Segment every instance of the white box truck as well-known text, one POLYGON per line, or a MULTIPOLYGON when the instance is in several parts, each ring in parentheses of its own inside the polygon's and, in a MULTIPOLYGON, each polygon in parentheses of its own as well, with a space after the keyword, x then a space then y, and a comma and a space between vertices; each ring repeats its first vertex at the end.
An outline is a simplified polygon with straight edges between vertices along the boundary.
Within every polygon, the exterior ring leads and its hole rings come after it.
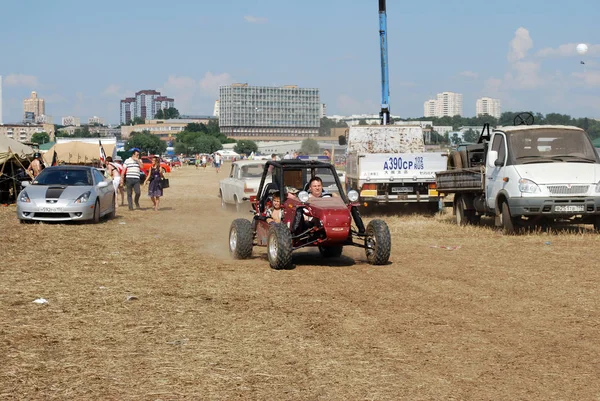
POLYGON ((346 160, 346 190, 354 189, 359 192, 362 209, 367 211, 374 206, 383 205, 417 204, 430 211, 438 211, 440 196, 436 189, 436 172, 446 170, 447 162, 447 154, 443 152, 425 152, 422 127, 418 126, 384 125, 380 126, 352 126, 345 137, 340 138, 340 144, 347 143, 346 160))

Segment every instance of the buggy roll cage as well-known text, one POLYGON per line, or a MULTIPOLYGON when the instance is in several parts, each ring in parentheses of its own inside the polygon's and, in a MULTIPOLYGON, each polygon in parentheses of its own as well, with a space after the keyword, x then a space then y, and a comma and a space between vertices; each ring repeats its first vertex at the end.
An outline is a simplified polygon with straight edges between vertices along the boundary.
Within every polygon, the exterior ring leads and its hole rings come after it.
MULTIPOLYGON (((266 191, 278 190, 281 195, 282 203, 287 199, 288 192, 283 180, 283 172, 288 171, 292 171, 311 170, 311 178, 319 175, 315 172, 320 168, 330 170, 334 173, 336 172, 332 164, 315 160, 305 160, 291 159, 287 160, 275 161, 271 160, 266 162, 264 168, 268 169, 272 167, 272 182, 266 185, 271 187, 266 191)), ((265 179, 268 174, 263 173, 257 193, 257 199, 262 210, 269 194, 268 192, 263 194, 265 187, 265 179)), ((339 189, 341 199, 347 204, 349 201, 337 174, 336 174, 332 174, 336 184, 339 189)), ((302 187, 307 183, 302 182, 302 187)), ((304 190, 301 188, 300 191, 304 190)))

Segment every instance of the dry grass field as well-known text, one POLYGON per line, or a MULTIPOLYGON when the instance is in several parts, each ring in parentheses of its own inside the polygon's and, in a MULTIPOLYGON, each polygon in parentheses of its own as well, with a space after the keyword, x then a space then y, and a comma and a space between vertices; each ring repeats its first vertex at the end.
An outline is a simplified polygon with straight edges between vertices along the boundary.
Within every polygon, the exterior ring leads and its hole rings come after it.
POLYGON ((461 228, 452 224, 451 216, 385 216, 394 238, 390 265, 370 267, 360 249, 347 249, 339 260, 323 260, 315 249, 296 253, 293 270, 271 271, 263 249, 256 248, 252 260, 234 262, 227 253, 227 232, 234 215, 219 209, 218 180, 228 173, 184 167, 173 173, 160 212, 151 211, 149 198, 142 197, 142 211, 119 210, 118 218, 97 225, 53 224, 18 225, 14 206, 0 207, 1 254, 0 283, 0 400, 221 400, 242 399, 283 400, 600 400, 600 269, 600 237, 587 226, 559 232, 504 236, 490 225, 461 228), (44 306, 31 302, 39 297, 49 300, 44 306))

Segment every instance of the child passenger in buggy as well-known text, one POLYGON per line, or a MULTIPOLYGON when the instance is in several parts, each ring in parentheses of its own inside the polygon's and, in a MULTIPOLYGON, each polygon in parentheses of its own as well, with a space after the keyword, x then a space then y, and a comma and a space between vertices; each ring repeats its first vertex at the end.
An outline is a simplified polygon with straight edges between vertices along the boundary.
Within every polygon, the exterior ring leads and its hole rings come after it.
POLYGON ((266 215, 267 219, 265 220, 269 223, 281 223, 282 214, 281 201, 279 192, 275 192, 272 196, 272 206, 266 210, 266 215))

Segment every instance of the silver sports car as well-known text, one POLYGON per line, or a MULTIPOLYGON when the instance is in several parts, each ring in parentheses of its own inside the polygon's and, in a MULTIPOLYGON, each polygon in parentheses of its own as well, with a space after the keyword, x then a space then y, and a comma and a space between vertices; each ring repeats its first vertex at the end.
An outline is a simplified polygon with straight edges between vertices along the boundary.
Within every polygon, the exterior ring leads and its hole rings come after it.
POLYGON ((112 218, 115 214, 115 193, 111 180, 107 179, 94 167, 82 166, 56 166, 45 168, 31 183, 23 182, 25 187, 18 196, 17 205, 17 216, 21 223, 36 221, 77 221, 90 220, 95 223, 99 221, 101 216, 108 215, 112 218))

